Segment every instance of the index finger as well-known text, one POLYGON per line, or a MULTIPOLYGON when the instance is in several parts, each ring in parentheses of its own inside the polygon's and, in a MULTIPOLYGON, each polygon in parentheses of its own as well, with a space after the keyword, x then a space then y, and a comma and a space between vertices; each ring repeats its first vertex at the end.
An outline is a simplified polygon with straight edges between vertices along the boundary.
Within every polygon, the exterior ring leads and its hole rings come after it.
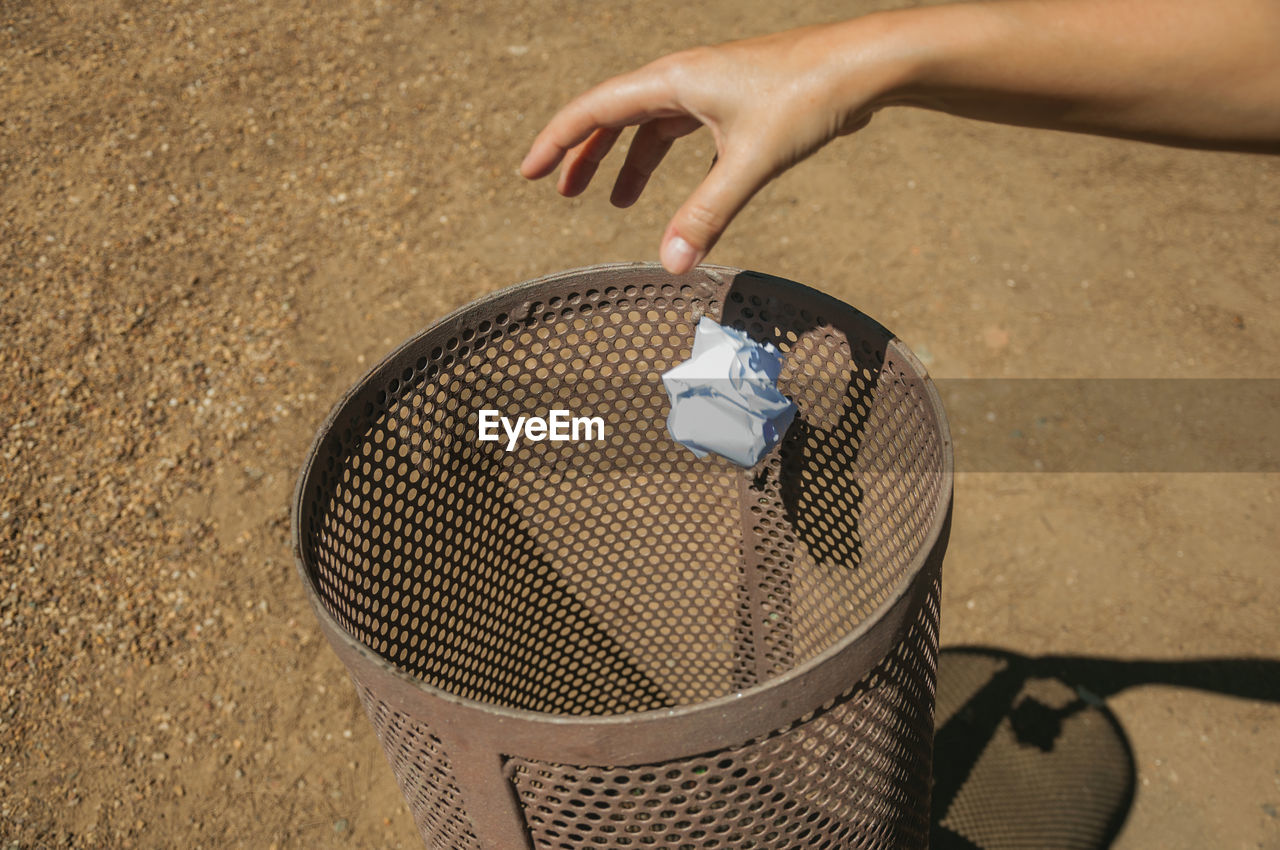
POLYGON ((551 173, 567 152, 585 140, 597 129, 622 127, 656 118, 686 114, 675 101, 665 76, 651 65, 605 81, 573 99, 556 113, 534 140, 520 167, 521 174, 528 179, 536 179, 551 173))

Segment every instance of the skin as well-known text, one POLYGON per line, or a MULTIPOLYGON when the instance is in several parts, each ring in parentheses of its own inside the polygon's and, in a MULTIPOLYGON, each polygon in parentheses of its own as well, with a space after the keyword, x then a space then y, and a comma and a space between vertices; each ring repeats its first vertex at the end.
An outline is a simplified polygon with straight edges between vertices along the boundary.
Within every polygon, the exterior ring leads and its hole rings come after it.
POLYGON ((538 134, 520 168, 529 179, 543 178, 561 165, 558 189, 565 197, 582 193, 623 130, 638 127, 614 184, 611 202, 622 208, 635 202, 674 141, 705 126, 712 135, 718 154, 711 170, 669 222, 659 247, 662 264, 674 274, 687 272, 703 259, 738 213, 766 183, 836 138, 863 128, 878 109, 899 105, 928 108, 978 120, 1106 135, 1197 148, 1280 153, 1280 0, 1007 0, 902 10, 672 54, 632 72, 605 81, 567 103, 538 134))

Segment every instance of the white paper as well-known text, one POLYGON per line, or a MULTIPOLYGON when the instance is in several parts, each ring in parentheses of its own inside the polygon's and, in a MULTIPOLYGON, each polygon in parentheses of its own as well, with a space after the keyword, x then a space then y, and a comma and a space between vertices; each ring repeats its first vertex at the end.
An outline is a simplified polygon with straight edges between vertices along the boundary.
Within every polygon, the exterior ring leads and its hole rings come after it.
POLYGON ((704 316, 697 327, 690 359, 670 369, 661 376, 672 405, 667 422, 671 437, 701 457, 713 452, 743 467, 752 467, 781 440, 797 411, 796 405, 780 393, 776 384, 782 365, 782 355, 771 343, 756 343, 743 332, 723 326, 704 316))

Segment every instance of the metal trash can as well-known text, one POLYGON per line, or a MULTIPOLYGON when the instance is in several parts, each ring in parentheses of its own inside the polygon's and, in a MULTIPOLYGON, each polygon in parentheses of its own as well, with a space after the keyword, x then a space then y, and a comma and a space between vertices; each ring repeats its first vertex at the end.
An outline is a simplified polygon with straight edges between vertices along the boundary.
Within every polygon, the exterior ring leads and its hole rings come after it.
POLYGON ((916 358, 881 325, 831 297, 784 279, 713 266, 674 278, 655 265, 630 263, 574 270, 503 290, 459 310, 402 345, 344 397, 325 421, 305 463, 292 508, 297 565, 322 629, 346 665, 428 847, 440 850, 576 850, 590 848, 922 848, 927 846, 940 569, 950 521, 953 461, 940 399, 916 358), (659 374, 689 356, 695 325, 703 313, 777 345, 787 357, 779 385, 800 409, 782 444, 752 471, 715 457, 698 460, 666 434, 668 402, 659 374), (603 422, 603 432, 568 439, 478 440, 481 410, 516 419, 560 411, 603 422))

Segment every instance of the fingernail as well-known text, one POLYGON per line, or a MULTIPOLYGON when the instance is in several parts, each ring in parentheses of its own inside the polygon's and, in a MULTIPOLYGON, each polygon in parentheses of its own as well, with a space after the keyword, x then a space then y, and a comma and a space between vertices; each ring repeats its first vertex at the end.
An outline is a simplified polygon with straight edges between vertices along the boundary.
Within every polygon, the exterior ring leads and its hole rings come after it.
POLYGON ((680 236, 676 235, 670 238, 663 247, 661 253, 662 264, 668 271, 674 274, 682 274, 693 268, 700 258, 698 252, 680 236))

